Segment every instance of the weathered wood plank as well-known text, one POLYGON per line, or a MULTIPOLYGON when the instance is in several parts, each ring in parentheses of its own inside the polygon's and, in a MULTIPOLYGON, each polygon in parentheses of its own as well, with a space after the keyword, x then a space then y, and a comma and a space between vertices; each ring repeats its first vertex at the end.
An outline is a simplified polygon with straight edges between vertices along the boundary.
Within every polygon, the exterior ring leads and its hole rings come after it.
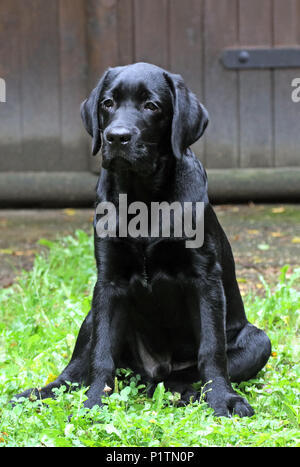
MULTIPOLYGON (((273 165, 273 144, 272 137, 273 133, 272 124, 273 97, 272 92, 272 71, 268 70, 241 70, 239 73, 239 82, 240 104, 239 108, 240 120, 240 167, 268 167, 273 165)), ((241 47, 272 46, 272 7, 271 0, 239 0, 239 43, 241 47)))
POLYGON ((295 202, 300 201, 300 186, 299 182, 300 174, 300 168, 277 168, 269 167, 271 168, 219 169, 208 170, 208 190, 210 201, 214 203, 241 202, 257 201, 258 202, 295 202))
POLYGON ((204 62, 205 66, 204 87, 205 103, 209 111, 211 120, 206 133, 206 166, 212 168, 219 168, 234 167, 238 166, 239 153, 238 152, 238 136, 239 126, 237 111, 238 106, 237 77, 237 72, 224 69, 220 61, 220 55, 222 50, 226 47, 232 47, 238 44, 238 15, 237 0, 205 0, 204 11, 204 29, 205 55, 204 62))
MULTIPOLYGON (((186 3, 181 0, 172 0, 170 3, 169 56, 170 71, 181 74, 189 88, 196 94, 200 101, 204 103, 203 76, 203 33, 202 29, 203 17, 203 0, 189 0, 187 9, 186 3)), ((204 146, 204 137, 193 145, 193 150, 201 160, 205 163, 204 146)))
POLYGON ((21 113, 20 84, 21 75, 20 72, 20 15, 18 10, 19 4, 19 0, 13 0, 9 2, 0 2, 0 78, 4 79, 6 84, 6 102, 0 102, 0 171, 13 170, 17 169, 22 170, 24 167, 24 161, 21 156, 22 152, 21 113))
POLYGON ((169 27, 168 22, 168 0, 162 0, 134 0, 134 15, 135 37, 135 61, 142 61, 152 63, 167 69, 169 65, 168 60, 168 31, 169 27))
POLYGON ((118 65, 126 65, 134 62, 134 19, 133 4, 133 0, 118 0, 117 7, 117 13, 118 35, 118 65))
MULTIPOLYGON (((103 73, 107 68, 117 66, 119 63, 118 38, 117 0, 88 0, 87 5, 87 39, 88 61, 88 82, 87 97, 95 86, 103 73)), ((89 167, 92 172, 99 173, 101 162, 101 155, 91 156, 91 141, 88 135, 85 136, 89 146, 89 167)))
MULTIPOLYGON (((300 162, 300 103, 294 103, 291 98, 292 89, 291 82, 296 77, 300 77, 300 70, 294 69, 287 69, 283 70, 274 70, 274 123, 275 129, 274 133, 275 141, 275 165, 279 167, 290 166, 299 166, 300 162)), ((300 46, 300 0, 286 0, 283 2, 279 0, 274 0, 274 46, 300 46)))
POLYGON ((83 127, 80 115, 80 105, 86 96, 87 81, 86 30, 85 0, 60 0, 59 5, 59 27, 60 61, 60 115, 62 155, 60 165, 61 170, 67 170, 71 168, 74 171, 87 169, 88 165, 88 148, 85 131, 83 127))
POLYGON ((117 66, 119 61, 118 50, 118 35, 117 30, 118 26, 117 19, 117 0, 87 0, 87 33, 88 55, 89 89, 90 91, 95 85, 104 71, 109 67, 117 66))
POLYGON ((23 158, 27 170, 56 170, 61 161, 60 129, 59 60, 58 23, 58 1, 54 0, 46 3, 42 0, 27 0, 26 7, 21 7, 21 33, 20 37, 22 80, 21 86, 22 102, 23 158))
MULTIPOLYGON (((84 206, 93 207, 95 200, 95 188, 97 180, 97 175, 87 172, 78 172, 67 171, 63 172, 0 172, 0 207, 43 206, 84 206)), ((209 183, 208 185, 210 201, 216 203, 251 201, 295 202, 300 200, 300 187, 299 183, 300 167, 295 168, 221 169, 211 169, 207 170, 209 183)))

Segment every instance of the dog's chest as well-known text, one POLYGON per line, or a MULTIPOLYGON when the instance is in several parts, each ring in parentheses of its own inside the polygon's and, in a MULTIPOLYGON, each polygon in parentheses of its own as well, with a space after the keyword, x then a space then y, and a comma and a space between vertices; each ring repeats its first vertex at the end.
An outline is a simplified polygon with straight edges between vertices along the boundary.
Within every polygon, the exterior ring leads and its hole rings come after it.
POLYGON ((184 242, 167 240, 149 244, 134 242, 115 242, 110 244, 106 252, 105 262, 106 266, 100 273, 104 273, 106 281, 113 283, 117 290, 127 316, 128 323, 127 338, 133 355, 139 356, 139 360, 148 375, 152 378, 167 374, 173 369, 186 368, 196 355, 196 346, 193 339, 193 321, 191 316, 196 308, 193 297, 193 281, 199 272, 194 252, 185 248, 184 242))
MULTIPOLYGON (((165 377, 172 371, 187 368, 193 365, 196 358, 195 345, 192 326, 195 322, 191 319, 196 309, 194 301, 191 294, 193 274, 191 256, 185 257, 178 251, 177 255, 170 255, 172 249, 170 245, 161 245, 157 250, 153 249, 150 254, 143 256, 142 268, 141 273, 133 276, 130 289, 130 327, 136 346, 135 350, 141 360, 143 368, 151 379, 159 379, 165 377)), ((177 245, 175 251, 179 250, 177 245)))
MULTIPOLYGON (((137 330, 147 327, 146 334, 156 333, 167 332, 177 330, 177 335, 181 335, 183 331, 183 323, 188 312, 193 313, 193 298, 195 294, 195 285, 201 272, 193 253, 183 247, 177 242, 160 242, 145 250, 136 263, 136 267, 130 277, 128 291, 128 297, 131 304, 131 314, 137 330)), ((162 334, 160 339, 165 339, 162 334)))
POLYGON ((123 241, 118 240, 107 243, 105 249, 101 250, 101 255, 99 276, 106 283, 111 283, 122 292, 122 296, 126 295, 132 304, 136 304, 135 308, 139 310, 139 314, 152 316, 158 313, 157 309, 163 309, 165 314, 169 315, 181 306, 187 295, 189 295, 195 279, 197 280, 201 275, 205 275, 201 257, 194 249, 185 248, 185 241, 165 240, 150 243, 123 241))
POLYGON ((138 284, 147 289, 148 293, 159 293, 158 289, 167 284, 175 286, 182 285, 198 275, 199 271, 194 252, 184 247, 184 242, 176 241, 162 241, 151 245, 147 248, 143 248, 138 255, 134 258, 132 263, 136 266, 132 271, 130 279, 130 284, 133 288, 138 284))

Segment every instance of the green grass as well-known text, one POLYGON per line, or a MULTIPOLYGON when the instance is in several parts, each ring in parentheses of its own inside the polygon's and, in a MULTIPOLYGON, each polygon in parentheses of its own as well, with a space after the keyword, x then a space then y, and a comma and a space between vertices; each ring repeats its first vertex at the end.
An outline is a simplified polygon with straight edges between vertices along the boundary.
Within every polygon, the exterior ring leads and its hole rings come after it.
POLYGON ((216 418, 205 402, 193 403, 183 408, 176 407, 176 396, 166 392, 162 384, 158 386, 152 399, 146 398, 144 385, 127 370, 119 370, 115 393, 106 402, 103 409, 96 407, 89 411, 82 408, 86 388, 66 393, 58 389, 56 400, 47 400, 47 403, 25 401, 12 408, 8 401, 15 394, 29 387, 41 387, 55 378, 65 366, 71 355, 79 327, 89 309, 96 275, 93 253, 92 237, 79 230, 74 237, 69 236, 56 242, 40 241, 48 248, 49 252, 37 256, 32 271, 23 274, 11 288, 0 291, 0 388, 0 446, 220 446, 300 446, 299 380, 299 294, 295 286, 300 277, 300 270, 294 270, 287 278, 287 267, 283 268, 276 287, 270 288, 262 277, 266 297, 245 297, 247 312, 250 321, 266 330, 272 342, 273 354, 267 365, 255 379, 234 386, 238 392, 245 396, 257 412, 253 418, 216 418))

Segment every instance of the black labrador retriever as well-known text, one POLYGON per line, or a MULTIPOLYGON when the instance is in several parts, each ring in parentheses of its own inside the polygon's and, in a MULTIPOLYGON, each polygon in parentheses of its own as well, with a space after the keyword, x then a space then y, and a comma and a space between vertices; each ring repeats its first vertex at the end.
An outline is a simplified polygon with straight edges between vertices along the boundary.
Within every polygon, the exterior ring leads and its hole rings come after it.
POLYGON ((92 137, 92 151, 95 156, 102 146, 103 167, 97 186, 97 204, 108 201, 118 207, 120 194, 126 194, 128 203, 141 201, 147 206, 154 202, 204 202, 204 242, 200 248, 186 248, 185 238, 120 235, 102 237, 97 234, 97 223, 103 214, 96 210, 94 243, 98 277, 94 290, 92 308, 81 327, 70 363, 56 380, 40 390, 29 390, 17 396, 29 396, 34 391, 38 398, 53 397, 52 389, 68 382, 76 382, 89 386, 85 406, 89 408, 101 404, 101 396, 113 390, 115 368, 131 368, 150 383, 150 391, 162 380, 166 388, 180 393, 182 402, 187 404, 192 396, 196 399, 199 395, 191 384, 200 380, 205 387, 206 400, 218 416, 252 416, 254 412, 248 402, 234 391, 231 384, 254 377, 267 362, 271 351, 270 341, 266 334, 248 322, 236 279, 234 261, 230 245, 208 200, 206 172, 189 147, 201 137, 208 123, 208 113, 193 93, 188 90, 180 76, 145 62, 108 69, 89 97, 81 106, 81 115, 86 129, 92 137))

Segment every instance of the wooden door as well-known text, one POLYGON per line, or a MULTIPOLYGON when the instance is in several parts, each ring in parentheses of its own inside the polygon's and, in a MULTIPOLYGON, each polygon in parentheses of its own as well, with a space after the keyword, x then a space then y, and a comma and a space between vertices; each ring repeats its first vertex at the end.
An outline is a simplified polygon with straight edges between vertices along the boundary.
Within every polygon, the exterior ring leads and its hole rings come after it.
POLYGON ((0 201, 11 199, 17 186, 16 199, 25 198, 32 191, 31 200, 50 197, 54 186, 58 185, 57 197, 75 200, 92 199, 95 176, 91 174, 100 172, 100 159, 90 157, 90 140, 81 123, 79 107, 107 67, 127 64, 139 61, 148 61, 182 75, 187 84, 207 107, 210 115, 210 123, 204 137, 194 145, 194 150, 210 173, 210 187, 212 195, 217 192, 225 200, 228 186, 233 183, 231 191, 236 199, 265 197, 280 193, 284 196, 286 184, 291 190, 291 196, 300 196, 299 172, 300 168, 300 104, 292 101, 292 80, 300 76, 300 68, 227 69, 220 58, 224 49, 300 47, 300 0, 32 0, 2 0, 0 4, 0 78, 6 83, 6 102, 0 102, 0 201), (91 188, 82 194, 82 181, 88 174, 91 188), (69 189, 60 193, 61 185, 58 172, 69 189), (249 179, 250 192, 244 193, 245 176, 249 179), (51 180, 48 189, 43 191, 44 181, 39 185, 38 180, 51 180), (277 183, 283 170, 285 175, 281 190, 277 183), (264 184, 265 177, 269 177, 269 191, 265 191, 264 184), (44 178, 28 174, 42 173, 44 178))
POLYGON ((79 107, 86 94, 87 61, 85 40, 86 30, 85 0, 25 0, 3 0, 0 4, 0 77, 6 81, 6 102, 0 106, 0 171, 75 171, 86 170, 88 166, 87 145, 79 114, 79 107))
POLYGON ((227 70, 221 62, 222 51, 228 48, 247 48, 300 47, 300 0, 118 0, 93 0, 89 2, 92 16, 89 31, 92 59, 89 63, 95 77, 100 75, 107 66, 121 65, 138 61, 147 61, 181 74, 187 83, 208 108, 211 120, 204 139, 195 145, 195 151, 208 168, 216 169, 237 168, 266 168, 290 166, 299 166, 300 129, 297 124, 300 120, 300 105, 296 105, 291 98, 291 80, 300 75, 300 69, 276 69, 227 70))

